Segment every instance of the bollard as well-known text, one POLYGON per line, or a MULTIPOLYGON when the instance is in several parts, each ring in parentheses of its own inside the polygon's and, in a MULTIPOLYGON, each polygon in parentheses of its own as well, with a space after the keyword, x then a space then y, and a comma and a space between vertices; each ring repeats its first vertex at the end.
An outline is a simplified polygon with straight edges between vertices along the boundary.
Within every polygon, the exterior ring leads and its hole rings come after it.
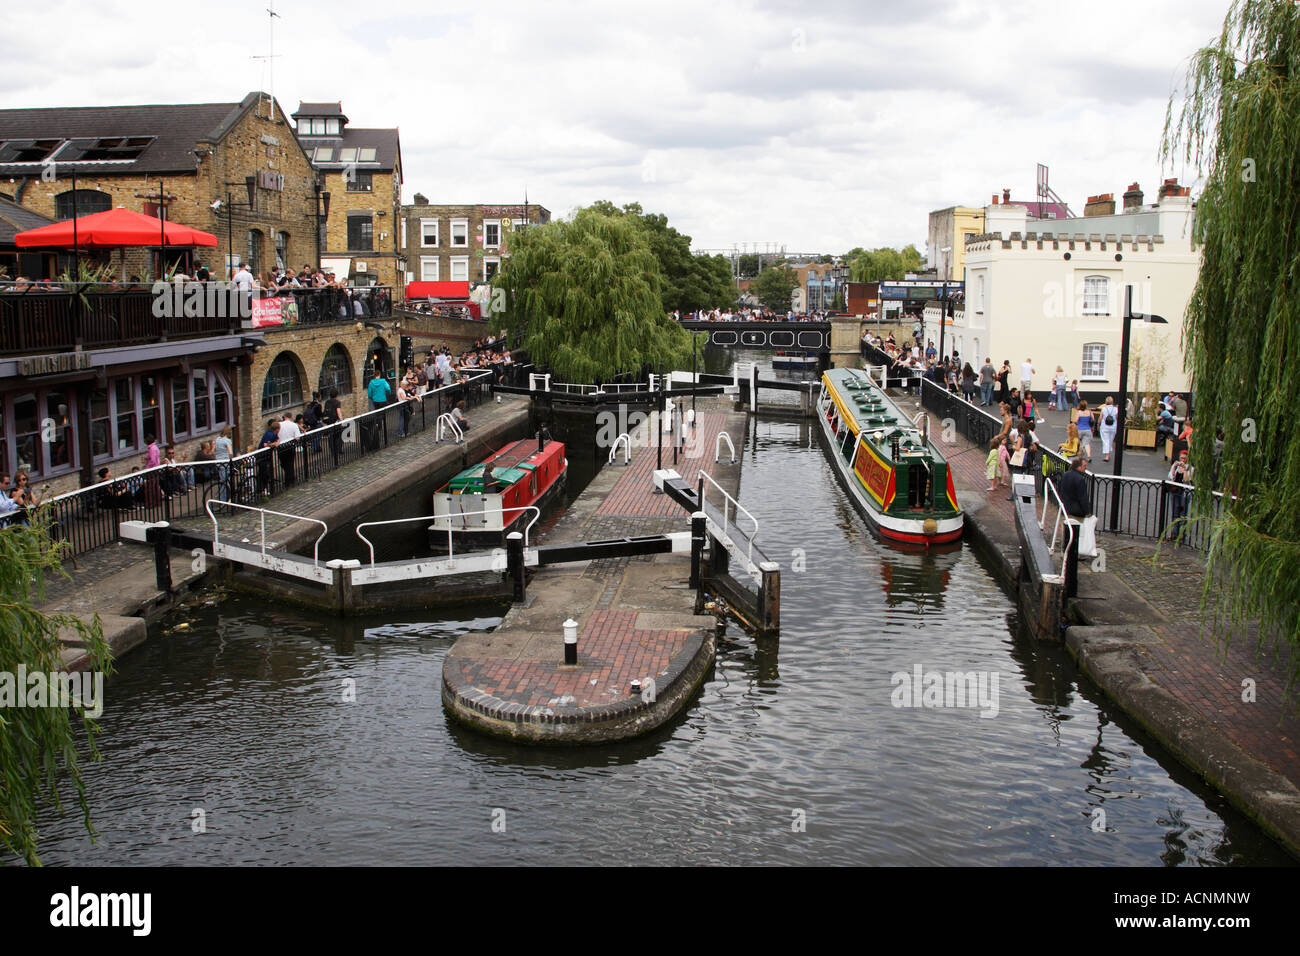
POLYGON ((762 577, 759 594, 759 611, 762 624, 761 630, 769 634, 775 634, 780 629, 780 566, 775 562, 763 562, 759 566, 762 577))
POLYGON ((523 535, 519 532, 510 532, 507 536, 507 575, 513 586, 512 601, 520 605, 526 601, 526 579, 523 535))
POLYGON ((689 586, 694 589, 698 589, 701 585, 701 570, 706 530, 706 515, 702 512, 695 512, 691 518, 691 566, 689 586))
MULTIPOLYGON (((1064 577, 1064 595, 1066 600, 1076 597, 1078 584, 1079 538, 1081 530, 1081 524, 1075 524, 1065 555, 1063 571, 1064 577)), ((1062 607, 1062 617, 1066 608, 1062 607)))
POLYGON ((148 537, 153 541, 156 575, 156 585, 158 590, 164 593, 170 593, 172 585, 169 551, 171 531, 168 522, 160 522, 148 530, 148 537))
POLYGON ((570 618, 563 623, 564 633, 564 664, 569 665, 577 665, 577 622, 570 618))

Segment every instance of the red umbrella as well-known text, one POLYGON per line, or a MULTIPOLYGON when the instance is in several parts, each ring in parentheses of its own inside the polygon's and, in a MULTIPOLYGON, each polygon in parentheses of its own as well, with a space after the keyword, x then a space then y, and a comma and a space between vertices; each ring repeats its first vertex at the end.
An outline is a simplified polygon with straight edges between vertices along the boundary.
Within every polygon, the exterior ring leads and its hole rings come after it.
MULTIPOLYGON (((89 249, 131 246, 216 246, 218 241, 215 235, 176 223, 164 221, 119 207, 114 209, 81 217, 76 220, 76 247, 89 249)), ((73 220, 51 224, 16 234, 15 242, 18 247, 73 247, 73 220)))

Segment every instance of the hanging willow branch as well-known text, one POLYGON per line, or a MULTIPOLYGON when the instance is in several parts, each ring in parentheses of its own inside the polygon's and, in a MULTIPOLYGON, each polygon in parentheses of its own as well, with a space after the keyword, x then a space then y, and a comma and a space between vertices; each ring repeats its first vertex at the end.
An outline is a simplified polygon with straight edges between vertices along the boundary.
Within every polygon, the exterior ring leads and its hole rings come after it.
POLYGON ((522 343, 534 365, 549 368, 560 380, 586 383, 603 382, 623 373, 640 371, 644 367, 680 368, 691 359, 691 336, 665 314, 661 297, 661 269, 642 229, 635 219, 582 209, 571 219, 528 229, 511 237, 511 258, 493 284, 505 290, 506 311, 493 315, 495 328, 522 334, 522 343))
MULTIPOLYGON (((1291 687, 1300 679, 1300 413, 1300 221, 1300 14, 1295 3, 1235 0, 1217 40, 1193 55, 1180 108, 1170 98, 1161 157, 1190 161, 1206 179, 1195 214, 1195 238, 1203 253, 1198 280, 1185 316, 1184 343, 1195 385, 1197 438, 1190 452, 1198 477, 1214 473, 1212 434, 1221 427, 1225 437, 1218 472, 1222 489, 1239 497, 1229 511, 1212 525, 1202 606, 1230 630, 1260 620, 1260 641, 1280 635, 1291 647, 1291 687)), ((1210 482, 1197 481, 1197 511, 1210 513, 1210 482)))

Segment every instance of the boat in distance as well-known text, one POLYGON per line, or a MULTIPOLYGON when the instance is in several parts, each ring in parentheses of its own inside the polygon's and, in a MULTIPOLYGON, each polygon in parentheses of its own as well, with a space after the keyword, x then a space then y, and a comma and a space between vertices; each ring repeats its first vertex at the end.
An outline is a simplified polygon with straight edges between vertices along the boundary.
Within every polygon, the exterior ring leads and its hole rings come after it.
POLYGON ((825 371, 817 404, 817 416, 828 455, 838 476, 856 506, 883 538, 911 545, 931 546, 961 540, 965 518, 958 504, 949 464, 924 430, 898 408, 879 385, 863 370, 838 368, 825 371))

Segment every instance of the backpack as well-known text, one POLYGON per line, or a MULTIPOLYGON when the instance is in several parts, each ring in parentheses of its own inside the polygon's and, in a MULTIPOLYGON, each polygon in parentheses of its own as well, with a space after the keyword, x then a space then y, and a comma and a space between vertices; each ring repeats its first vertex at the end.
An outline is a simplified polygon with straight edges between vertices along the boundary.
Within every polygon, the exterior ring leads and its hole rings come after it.
POLYGON ((1104 420, 1104 424, 1108 427, 1115 425, 1115 419, 1113 414, 1108 414, 1104 420))

